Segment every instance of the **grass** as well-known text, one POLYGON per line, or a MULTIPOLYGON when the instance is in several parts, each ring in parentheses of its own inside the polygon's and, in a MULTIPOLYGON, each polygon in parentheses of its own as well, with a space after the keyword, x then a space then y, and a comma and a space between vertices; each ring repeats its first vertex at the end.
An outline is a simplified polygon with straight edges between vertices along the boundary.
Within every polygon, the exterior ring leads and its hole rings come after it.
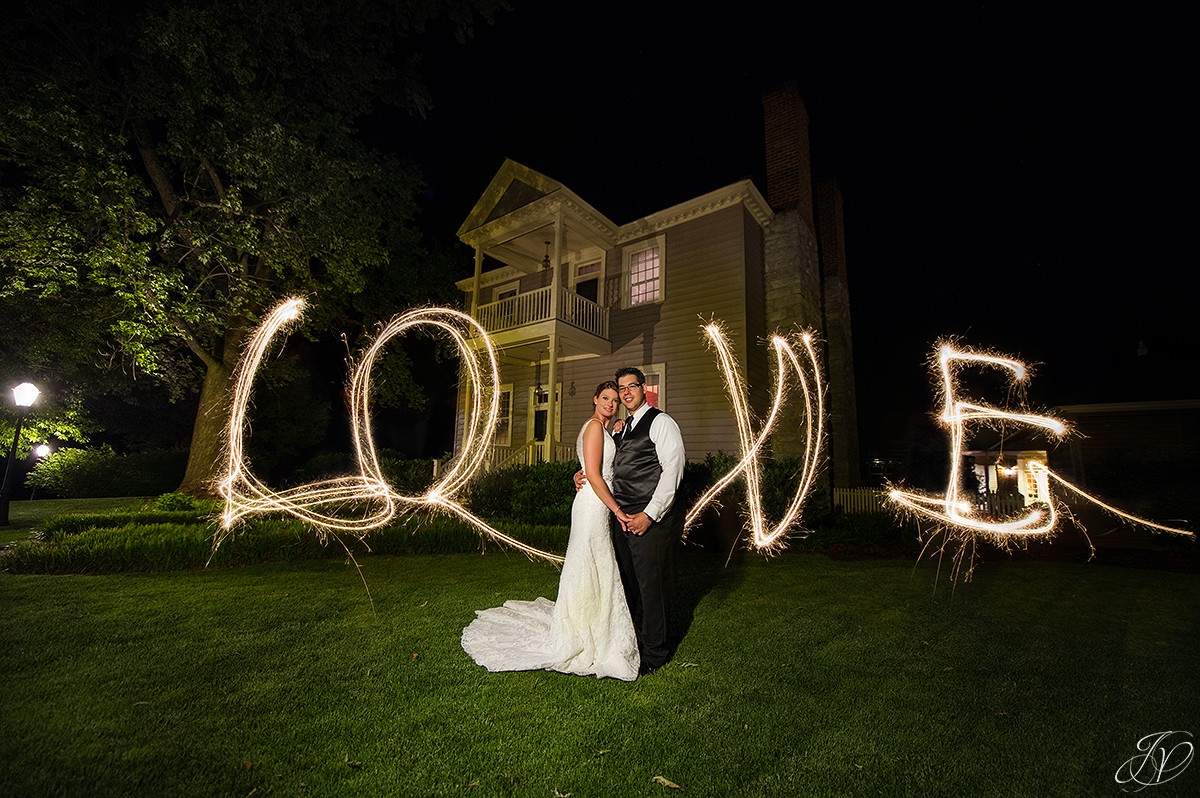
POLYGON ((0 528, 0 546, 28 539, 32 531, 49 518, 66 513, 77 513, 100 512, 116 509, 138 508, 151 499, 146 498, 128 497, 77 499, 45 499, 16 501, 10 502, 10 525, 0 528))
MULTIPOLYGON (((513 597, 554 596, 558 571, 516 555, 371 557, 361 561, 374 601, 369 601, 352 566, 324 561, 205 571, 97 576, 0 576, 0 673, 4 674, 0 735, 6 743, 0 795, 228 795, 663 796, 676 792, 651 780, 662 775, 692 796, 895 795, 1119 795, 1113 775, 1144 734, 1172 729, 1200 732, 1200 578, 1192 574, 995 558, 954 590, 930 568, 896 560, 836 561, 810 554, 734 561, 691 553, 681 561, 683 622, 691 624, 672 663, 633 684, 541 672, 488 674, 462 653, 458 637, 474 611, 513 597)), ((1200 765, 1195 765, 1153 795, 1191 795, 1200 787, 1200 765)))

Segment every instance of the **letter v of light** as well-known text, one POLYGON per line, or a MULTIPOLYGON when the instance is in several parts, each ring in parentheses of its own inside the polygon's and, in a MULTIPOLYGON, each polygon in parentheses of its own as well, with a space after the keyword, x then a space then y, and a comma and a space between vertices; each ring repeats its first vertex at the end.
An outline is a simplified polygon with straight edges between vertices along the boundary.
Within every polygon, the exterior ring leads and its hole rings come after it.
POLYGON ((824 385, 811 331, 788 337, 776 335, 770 340, 776 356, 775 389, 769 412, 756 436, 752 429, 746 382, 721 326, 715 322, 705 325, 704 331, 716 353, 739 433, 741 459, 732 470, 711 486, 689 510, 685 519, 685 533, 694 524, 705 507, 714 502, 722 491, 740 475, 744 475, 746 486, 746 506, 751 545, 762 551, 783 546, 786 533, 800 522, 802 508, 816 480, 824 441, 824 385), (788 374, 794 374, 804 401, 805 448, 795 492, 780 521, 769 529, 763 506, 761 454, 767 441, 777 426, 790 383, 788 374), (796 353, 797 346, 805 352, 803 359, 796 353))

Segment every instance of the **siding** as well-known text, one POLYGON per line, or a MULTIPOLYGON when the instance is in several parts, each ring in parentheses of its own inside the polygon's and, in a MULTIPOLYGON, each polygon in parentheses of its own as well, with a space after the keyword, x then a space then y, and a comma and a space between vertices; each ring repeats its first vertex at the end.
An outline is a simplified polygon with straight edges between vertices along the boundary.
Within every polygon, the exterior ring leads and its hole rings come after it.
POLYGON ((748 387, 749 402, 753 411, 761 418, 769 407, 770 396, 774 387, 770 372, 774 359, 766 341, 768 334, 777 331, 767 329, 764 263, 764 233, 755 220, 743 209, 743 261, 745 265, 745 308, 746 326, 745 333, 748 349, 744 364, 748 387))
MULTIPOLYGON (((610 338, 614 351, 608 356, 559 361, 559 375, 563 389, 561 409, 561 442, 573 443, 583 422, 593 413, 592 394, 598 382, 612 379, 617 367, 665 363, 665 408, 680 425, 689 459, 700 460, 709 452, 738 450, 739 442, 723 380, 701 327, 711 318, 721 321, 750 386, 751 406, 759 413, 765 410, 770 391, 770 357, 764 341, 767 331, 763 269, 764 232, 740 205, 680 223, 664 232, 664 302, 624 309, 620 306, 624 263, 621 247, 606 254, 605 300, 610 309, 610 338)), ((502 363, 502 383, 513 383, 513 444, 526 441, 529 391, 535 376, 534 367, 502 363)), ((549 271, 522 278, 523 292, 549 283, 549 271)), ((549 378, 546 365, 542 366, 542 380, 549 378)))
MULTIPOLYGON (((747 356, 744 210, 738 206, 687 221, 665 231, 664 276, 664 302, 627 309, 613 308, 610 320, 614 364, 665 363, 665 407, 680 425, 690 459, 702 459, 707 452, 737 450, 738 440, 723 382, 701 328, 711 318, 723 322, 739 362, 745 367, 747 356)), ((617 271, 623 267, 618 253, 617 271)))

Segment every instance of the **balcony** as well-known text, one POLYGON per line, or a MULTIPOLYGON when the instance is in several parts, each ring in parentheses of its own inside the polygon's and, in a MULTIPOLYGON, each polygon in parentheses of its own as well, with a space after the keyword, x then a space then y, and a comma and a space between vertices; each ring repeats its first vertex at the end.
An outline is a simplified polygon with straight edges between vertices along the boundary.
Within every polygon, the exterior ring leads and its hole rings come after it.
POLYGON ((479 306, 475 314, 476 319, 493 335, 552 322, 560 322, 584 333, 607 342, 609 317, 608 309, 564 288, 559 287, 557 304, 553 302, 553 287, 549 286, 540 289, 479 306))

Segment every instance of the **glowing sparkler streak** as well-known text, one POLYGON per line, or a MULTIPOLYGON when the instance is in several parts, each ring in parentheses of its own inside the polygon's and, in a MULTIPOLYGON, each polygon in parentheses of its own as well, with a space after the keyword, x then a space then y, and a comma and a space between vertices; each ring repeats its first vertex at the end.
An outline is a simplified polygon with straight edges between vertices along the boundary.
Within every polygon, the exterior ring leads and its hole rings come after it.
POLYGON ((246 464, 243 448, 245 415, 255 376, 272 339, 300 318, 304 305, 303 299, 295 298, 283 301, 269 313, 254 334, 239 366, 227 432, 227 472, 218 489, 225 500, 221 531, 214 539, 214 551, 241 517, 256 513, 283 512, 315 526, 322 537, 331 532, 352 532, 361 539, 369 531, 389 523, 399 509, 422 508, 455 514, 486 536, 531 555, 560 563, 563 558, 527 545, 489 525, 454 500, 454 496, 473 477, 482 464, 499 416, 499 367, 493 342, 479 323, 462 312, 438 308, 417 309, 396 317, 382 329, 353 373, 351 385, 352 430, 360 475, 310 483, 283 491, 273 491, 256 478, 246 464), (432 326, 451 336, 459 350, 471 389, 464 448, 441 480, 419 497, 395 493, 384 477, 374 445, 370 415, 370 375, 377 355, 391 339, 417 326, 432 326), (321 507, 334 505, 365 506, 375 508, 359 520, 317 511, 321 507), (477 353, 471 346, 472 334, 480 349, 477 353))
MULTIPOLYGON (((958 400, 956 376, 961 363, 1008 370, 1012 383, 1025 383, 1029 378, 1025 366, 1018 361, 997 355, 968 349, 959 349, 948 343, 941 343, 938 352, 938 362, 941 374, 943 407, 941 419, 950 434, 950 475, 945 496, 937 497, 895 489, 889 493, 890 500, 920 517, 931 519, 943 528, 963 536, 980 535, 1001 543, 1052 535, 1057 525, 1059 513, 1058 503, 1052 499, 1044 509, 1034 508, 1021 518, 999 521, 976 517, 972 503, 963 499, 960 492, 960 465, 966 437, 966 423, 973 421, 991 422, 1002 421, 1021 423, 1040 428, 1060 439, 1069 432, 1062 422, 1049 416, 1027 413, 1016 413, 982 404, 958 400)), ((1048 468, 1043 462, 1031 461, 1026 465, 1035 478, 1052 479, 1108 511, 1133 523, 1173 534, 1195 536, 1192 532, 1162 525, 1124 512, 1087 493, 1048 468)))
POLYGON ((753 433, 745 380, 738 368, 736 359, 719 324, 710 323, 703 329, 716 353, 733 408, 739 436, 742 458, 733 469, 707 490, 689 510, 685 519, 685 531, 693 525, 703 510, 737 477, 744 474, 746 483, 746 503, 752 544, 759 549, 768 549, 782 544, 785 533, 799 522, 801 511, 818 473, 823 433, 824 408, 822 376, 810 332, 798 336, 808 358, 804 366, 788 338, 776 335, 771 340, 776 356, 776 383, 771 408, 757 435, 753 433), (805 403, 806 444, 800 476, 793 498, 780 521, 768 531, 762 504, 760 452, 775 427, 787 394, 789 366, 796 375, 805 403), (810 372, 813 384, 809 383, 810 372))

